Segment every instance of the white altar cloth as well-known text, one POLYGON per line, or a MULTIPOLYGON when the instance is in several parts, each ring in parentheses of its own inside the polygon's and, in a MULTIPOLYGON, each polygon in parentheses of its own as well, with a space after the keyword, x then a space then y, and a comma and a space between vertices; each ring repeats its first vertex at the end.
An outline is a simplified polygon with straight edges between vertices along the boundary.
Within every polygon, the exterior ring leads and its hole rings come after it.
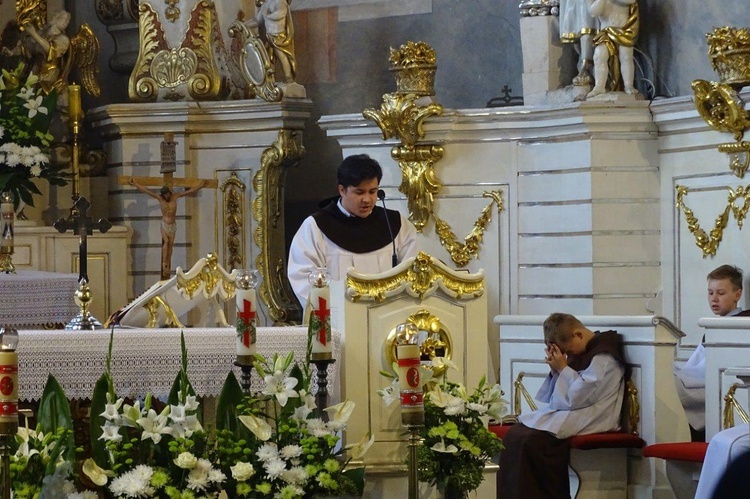
MULTIPOLYGON (((188 361, 188 376, 196 393, 203 396, 218 396, 229 371, 233 369, 239 381, 241 370, 233 365, 235 358, 235 328, 137 329, 125 329, 115 328, 111 369, 116 391, 120 397, 142 398, 148 391, 158 397, 167 397, 181 364, 180 332, 184 330, 188 361)), ((85 331, 43 330, 21 330, 19 334, 19 399, 24 400, 39 400, 49 374, 53 374, 64 389, 69 399, 83 399, 91 397, 96 382, 104 371, 110 335, 110 330, 85 331)), ((301 361, 306 357, 307 327, 262 327, 257 329, 257 352, 267 357, 277 353, 285 356, 291 351, 295 351, 295 360, 301 361)), ((339 361, 329 366, 328 373, 329 404, 339 400, 339 361)), ((333 358, 340 358, 340 334, 333 332, 333 358)), ((252 376, 252 392, 260 391, 265 385, 254 370, 252 376)), ((313 388, 316 379, 313 375, 313 388)))
POLYGON ((5 325, 17 327, 39 327, 49 324, 65 324, 78 314, 78 308, 74 301, 74 293, 78 285, 78 275, 72 274, 25 270, 20 270, 15 274, 0 274, 0 293, 2 300, 0 307, 0 325, 5 325))

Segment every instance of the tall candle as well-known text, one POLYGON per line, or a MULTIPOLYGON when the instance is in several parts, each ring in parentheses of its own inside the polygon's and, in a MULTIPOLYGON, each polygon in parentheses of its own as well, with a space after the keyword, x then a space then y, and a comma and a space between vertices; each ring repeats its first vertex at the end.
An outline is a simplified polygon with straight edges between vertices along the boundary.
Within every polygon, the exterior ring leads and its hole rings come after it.
POLYGON ((420 357, 420 349, 418 345, 414 344, 402 344, 397 346, 398 368, 402 423, 407 426, 424 425, 424 415, 423 392, 420 373, 419 369, 421 364, 420 357))
POLYGON ((15 435, 18 428, 18 358, 15 350, 18 342, 18 333, 14 328, 6 326, 0 329, 0 435, 15 435))
POLYGON ((257 284, 257 270, 239 270, 236 279, 236 349, 237 363, 241 365, 252 365, 255 359, 257 336, 257 294, 255 288, 257 284))
POLYGON ((310 310, 308 332, 311 345, 311 360, 324 360, 331 359, 333 350, 331 325, 330 292, 329 286, 331 278, 330 272, 324 267, 313 269, 308 278, 311 288, 308 303, 310 310))
POLYGON ((14 237, 14 223, 15 213, 13 201, 13 195, 9 192, 3 192, 0 198, 0 247, 5 255, 13 253, 14 237))
POLYGON ((69 84, 67 88, 68 90, 68 114, 71 124, 76 124, 83 116, 81 104, 81 89, 80 85, 74 84, 69 84))

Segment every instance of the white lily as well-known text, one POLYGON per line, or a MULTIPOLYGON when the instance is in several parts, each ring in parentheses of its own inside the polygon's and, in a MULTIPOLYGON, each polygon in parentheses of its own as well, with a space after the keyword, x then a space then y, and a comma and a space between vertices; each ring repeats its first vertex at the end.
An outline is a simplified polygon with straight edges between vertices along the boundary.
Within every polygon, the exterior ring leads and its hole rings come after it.
POLYGON ((443 367, 449 369, 447 368, 458 370, 458 369, 455 363, 449 359, 445 357, 434 357, 432 360, 432 366, 435 368, 439 368, 443 367))
POLYGON ((171 428, 167 424, 168 420, 166 412, 167 413, 168 407, 161 414, 157 415, 156 411, 150 409, 146 415, 138 419, 137 423, 143 430, 141 436, 141 440, 151 439, 154 443, 158 443, 162 440, 162 435, 171 433, 171 428))
POLYGON ((246 427, 252 431, 254 435, 262 441, 266 441, 270 439, 272 434, 271 426, 263 419, 252 415, 242 415, 238 418, 246 427))
POLYGON ((111 397, 109 393, 107 395, 107 402, 105 405, 105 411, 99 415, 103 417, 109 421, 119 422, 121 416, 118 411, 123 403, 123 398, 118 398, 114 403, 111 401, 111 397))
POLYGON ((383 389, 377 391, 378 395, 380 395, 386 405, 389 406, 400 398, 400 385, 398 379, 394 379, 391 384, 391 385, 383 389))
POLYGON ((292 419, 299 421, 305 420, 313 410, 317 407, 314 396, 310 393, 303 389, 298 393, 304 402, 304 404, 299 407, 295 409, 292 419))
POLYGON ((137 427, 137 421, 142 415, 139 399, 132 406, 128 404, 124 404, 123 407, 122 422, 124 426, 133 427, 137 427))
POLYGON ((42 96, 39 96, 34 99, 28 99, 23 106, 29 110, 28 115, 30 119, 37 115, 39 113, 47 115, 48 111, 46 107, 42 106, 42 96))
POLYGON ((266 395, 275 396, 282 407, 285 406, 289 398, 299 397, 299 395, 293 388, 297 385, 298 379, 291 377, 286 377, 283 371, 278 370, 272 375, 267 375, 264 379, 266 386, 262 393, 266 395))

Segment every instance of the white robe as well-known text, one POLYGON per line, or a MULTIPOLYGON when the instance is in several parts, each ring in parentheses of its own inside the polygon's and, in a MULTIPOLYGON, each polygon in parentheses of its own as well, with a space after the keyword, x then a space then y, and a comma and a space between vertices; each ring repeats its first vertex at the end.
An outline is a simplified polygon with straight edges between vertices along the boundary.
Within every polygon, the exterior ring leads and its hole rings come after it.
POLYGON ((732 460, 750 449, 750 436, 747 424, 742 424, 722 431, 716 434, 711 438, 703 464, 697 489, 695 499, 709 499, 713 496, 713 492, 732 460))
MULTIPOLYGON (((349 267, 353 267, 360 273, 380 273, 392 268, 393 245, 389 244, 377 250, 366 253, 354 253, 346 250, 335 244, 323 234, 317 225, 312 216, 306 218, 292 240, 288 262, 288 277, 296 296, 305 311, 311 287, 307 277, 315 267, 327 267, 333 280, 338 281, 344 277, 349 267)), ((396 254, 399 263, 406 259, 417 255, 416 240, 416 230, 413 224, 401 214, 401 228, 395 236, 396 254)))
POLYGON ((528 427, 552 433, 561 440, 575 435, 596 433, 617 430, 620 426, 620 416, 624 395, 624 369, 614 357, 608 354, 602 353, 594 356, 588 368, 579 372, 567 366, 559 373, 551 373, 546 379, 536 396, 537 401, 548 403, 548 406, 519 416, 519 421, 528 427))
MULTIPOLYGON (((692 428, 699 431, 705 429, 705 349, 700 343, 693 352, 687 362, 681 367, 674 366, 673 371, 678 395, 685 411, 689 423, 692 428)), ((724 317, 731 317, 741 312, 742 308, 737 308, 724 317)))

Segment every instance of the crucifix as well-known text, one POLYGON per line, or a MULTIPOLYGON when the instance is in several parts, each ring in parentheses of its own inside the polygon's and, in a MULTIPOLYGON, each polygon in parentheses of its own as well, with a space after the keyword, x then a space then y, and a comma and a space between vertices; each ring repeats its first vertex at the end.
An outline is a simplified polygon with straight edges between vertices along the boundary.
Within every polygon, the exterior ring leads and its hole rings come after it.
POLYGON ((161 144, 161 165, 160 172, 163 177, 147 177, 119 176, 118 185, 130 185, 159 201, 162 214, 161 227, 162 242, 161 251, 161 265, 160 276, 161 280, 168 280, 171 275, 171 260, 176 231, 176 222, 177 200, 205 187, 218 188, 218 181, 214 179, 186 178, 173 178, 176 170, 176 145, 173 132, 165 132, 164 139, 161 144), (178 193, 173 192, 173 187, 185 187, 188 189, 178 193), (157 194, 146 187, 160 187, 161 191, 157 194))
POLYGON ((76 199, 69 217, 58 219, 53 225, 58 232, 64 233, 72 228, 74 234, 79 236, 79 289, 75 292, 76 301, 81 309, 80 313, 66 325, 66 329, 96 329, 101 328, 101 324, 87 312, 92 297, 88 285, 89 280, 87 270, 87 236, 92 235, 94 230, 98 230, 102 233, 106 233, 113 225, 106 219, 100 219, 96 222, 87 214, 91 204, 85 197, 81 196, 76 199))

